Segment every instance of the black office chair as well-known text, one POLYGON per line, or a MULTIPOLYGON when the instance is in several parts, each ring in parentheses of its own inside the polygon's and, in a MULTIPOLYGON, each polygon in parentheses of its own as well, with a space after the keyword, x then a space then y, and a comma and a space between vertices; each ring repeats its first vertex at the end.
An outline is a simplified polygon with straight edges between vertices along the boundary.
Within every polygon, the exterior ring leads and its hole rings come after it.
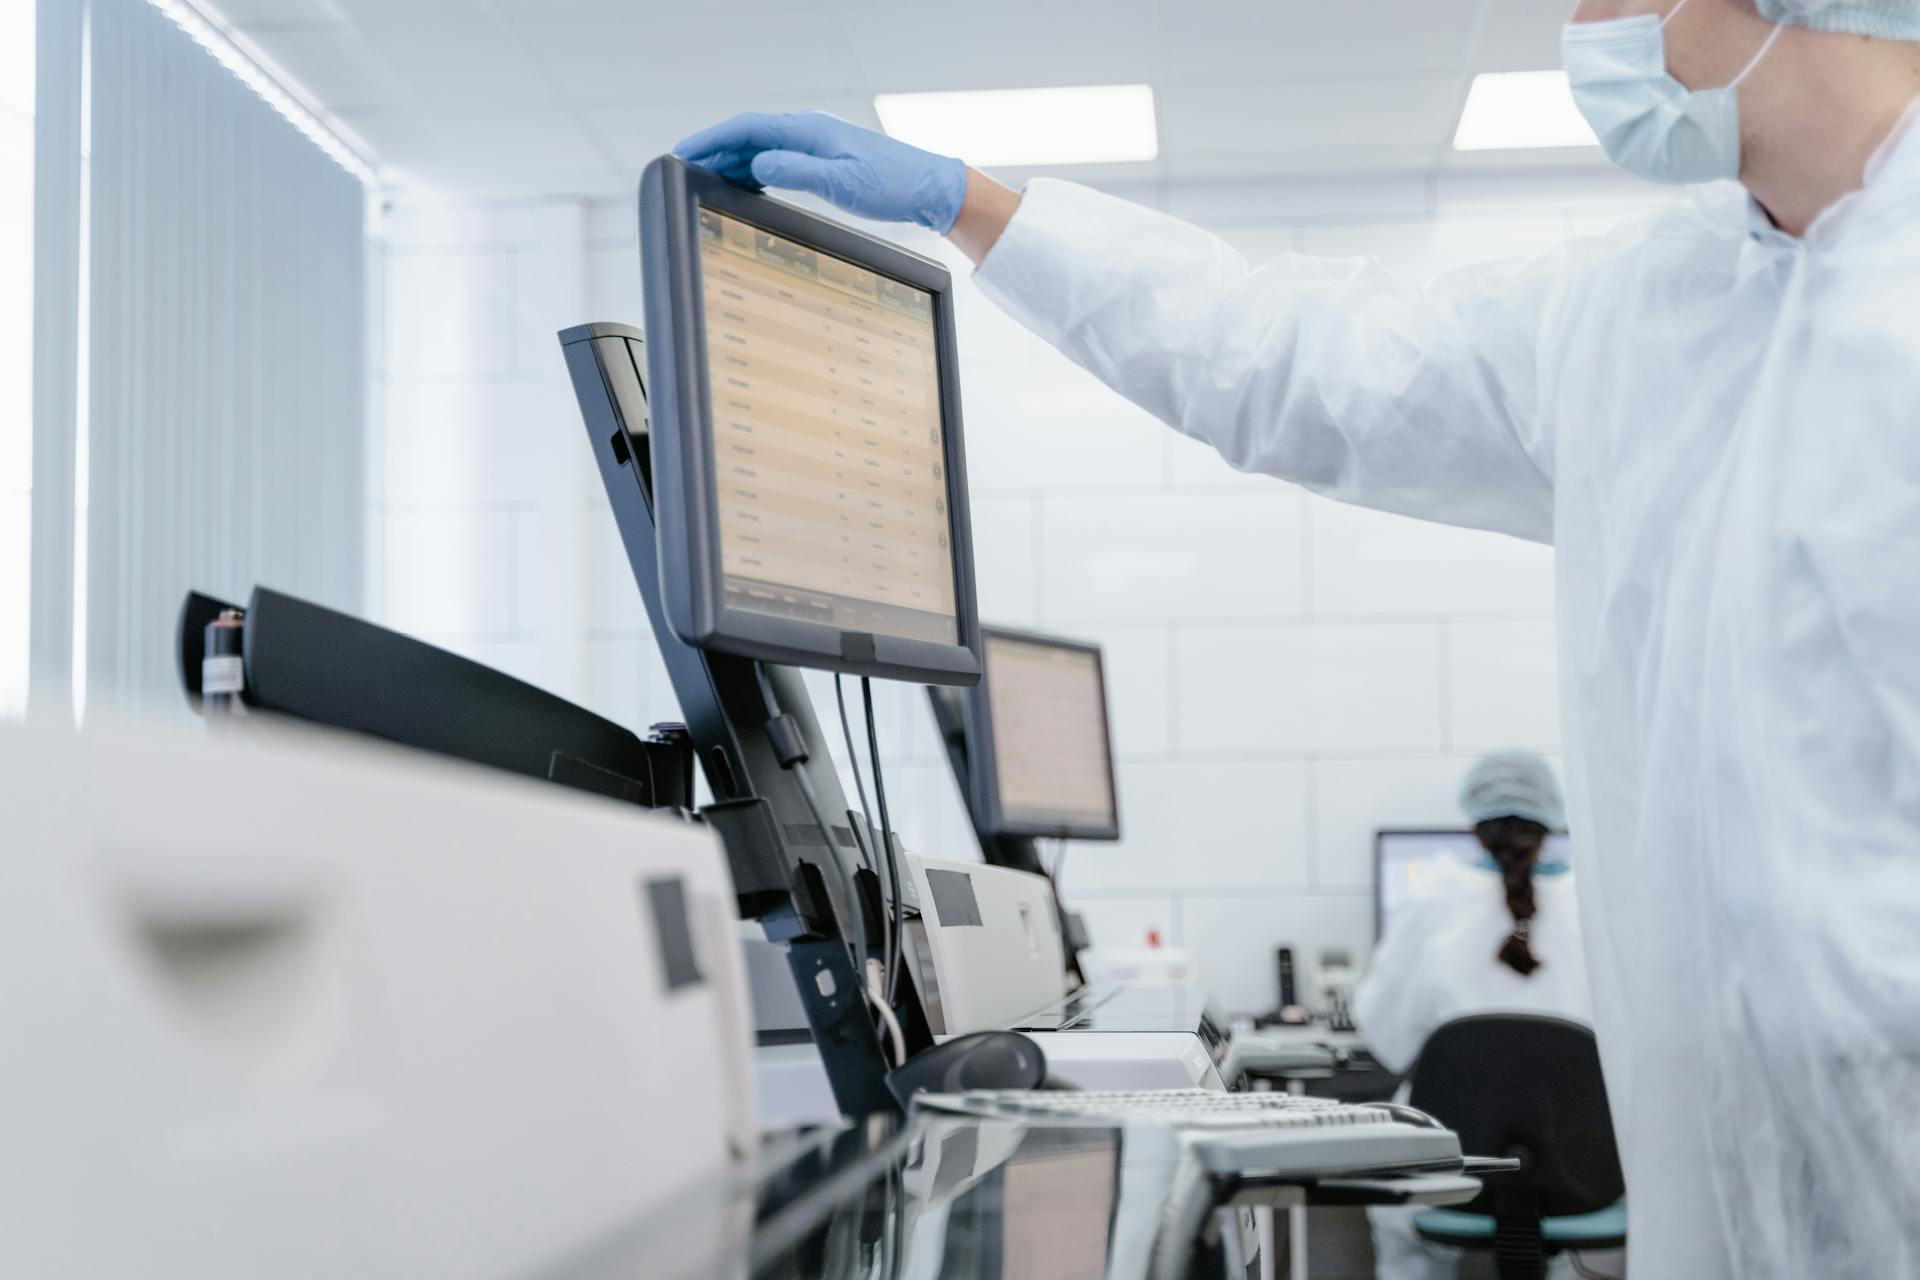
POLYGON ((1622 1248, 1626 1239, 1624 1184, 1594 1035, 1586 1026, 1559 1018, 1522 1014, 1488 1014, 1458 1018, 1433 1032, 1413 1069, 1410 1102, 1457 1132, 1466 1153, 1520 1159, 1519 1172, 1488 1175, 1481 1195, 1459 1210, 1431 1210, 1415 1218, 1415 1230, 1427 1242, 1493 1253, 1500 1280, 1543 1280, 1548 1258, 1562 1252, 1622 1248))

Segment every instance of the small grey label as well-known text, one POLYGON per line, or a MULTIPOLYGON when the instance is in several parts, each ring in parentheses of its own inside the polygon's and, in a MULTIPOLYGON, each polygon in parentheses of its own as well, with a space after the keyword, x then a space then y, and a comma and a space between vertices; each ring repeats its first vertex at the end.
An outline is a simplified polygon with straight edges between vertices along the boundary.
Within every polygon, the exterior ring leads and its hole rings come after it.
POLYGON ((982 926, 983 922, 969 874, 929 869, 926 874, 937 918, 942 927, 982 926))
POLYGON ((702 982, 693 944, 684 885, 679 878, 648 880, 644 886, 663 967, 666 988, 669 992, 702 982))
POLYGON ((237 655, 211 655, 203 658, 202 673, 202 692, 209 695, 242 693, 244 689, 244 677, 243 658, 237 655))

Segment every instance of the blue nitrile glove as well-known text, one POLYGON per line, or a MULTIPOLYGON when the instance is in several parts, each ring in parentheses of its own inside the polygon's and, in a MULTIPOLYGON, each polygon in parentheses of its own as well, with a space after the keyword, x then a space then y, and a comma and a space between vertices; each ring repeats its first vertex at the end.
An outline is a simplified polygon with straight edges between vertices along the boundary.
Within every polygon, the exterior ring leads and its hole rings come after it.
POLYGON ((807 191, 852 214, 881 221, 909 221, 945 235, 958 217, 967 186, 967 168, 961 160, 924 151, 820 111, 791 114, 745 113, 686 138, 675 146, 674 154, 731 181, 757 187, 775 187, 807 191))

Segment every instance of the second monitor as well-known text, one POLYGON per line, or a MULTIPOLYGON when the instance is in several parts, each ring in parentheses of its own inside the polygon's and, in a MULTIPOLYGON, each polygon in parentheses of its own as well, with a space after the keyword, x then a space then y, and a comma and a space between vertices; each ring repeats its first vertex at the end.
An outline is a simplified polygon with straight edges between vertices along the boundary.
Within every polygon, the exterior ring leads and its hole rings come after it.
POLYGON ((1118 840, 1120 828, 1102 650, 1097 645, 1005 629, 984 629, 985 678, 969 695, 967 736, 969 797, 976 825, 983 836, 1118 840))

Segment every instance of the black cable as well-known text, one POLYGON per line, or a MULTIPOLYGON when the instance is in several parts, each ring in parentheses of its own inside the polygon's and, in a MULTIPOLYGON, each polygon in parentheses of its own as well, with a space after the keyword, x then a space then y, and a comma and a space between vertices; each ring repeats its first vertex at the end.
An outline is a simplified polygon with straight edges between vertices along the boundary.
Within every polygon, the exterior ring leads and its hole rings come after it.
MULTIPOLYGON (((843 678, 838 672, 834 674, 834 684, 840 722, 863 818, 869 839, 862 841, 862 851, 870 868, 876 875, 880 875, 880 865, 871 848, 870 839, 873 829, 872 811, 869 805, 858 754, 851 730, 850 719, 844 695, 843 678)), ((891 962, 887 969, 891 973, 891 962)))
POLYGON ((864 915, 856 883, 841 857, 833 833, 812 784, 803 767, 809 757, 796 725, 781 709, 770 679, 763 664, 756 660, 753 665, 768 718, 766 728, 782 767, 794 777, 826 845, 827 859, 836 873, 848 905, 850 941, 856 966, 857 990, 864 1004, 868 972, 868 951, 864 915))
POLYGON ((892 907, 889 954, 892 959, 888 966, 886 996, 889 1006, 896 1001, 900 967, 904 967, 904 913, 897 854, 894 845, 876 728, 871 683, 869 677, 861 676, 861 684, 864 713, 866 717, 869 750, 881 827, 879 838, 886 862, 892 907))

